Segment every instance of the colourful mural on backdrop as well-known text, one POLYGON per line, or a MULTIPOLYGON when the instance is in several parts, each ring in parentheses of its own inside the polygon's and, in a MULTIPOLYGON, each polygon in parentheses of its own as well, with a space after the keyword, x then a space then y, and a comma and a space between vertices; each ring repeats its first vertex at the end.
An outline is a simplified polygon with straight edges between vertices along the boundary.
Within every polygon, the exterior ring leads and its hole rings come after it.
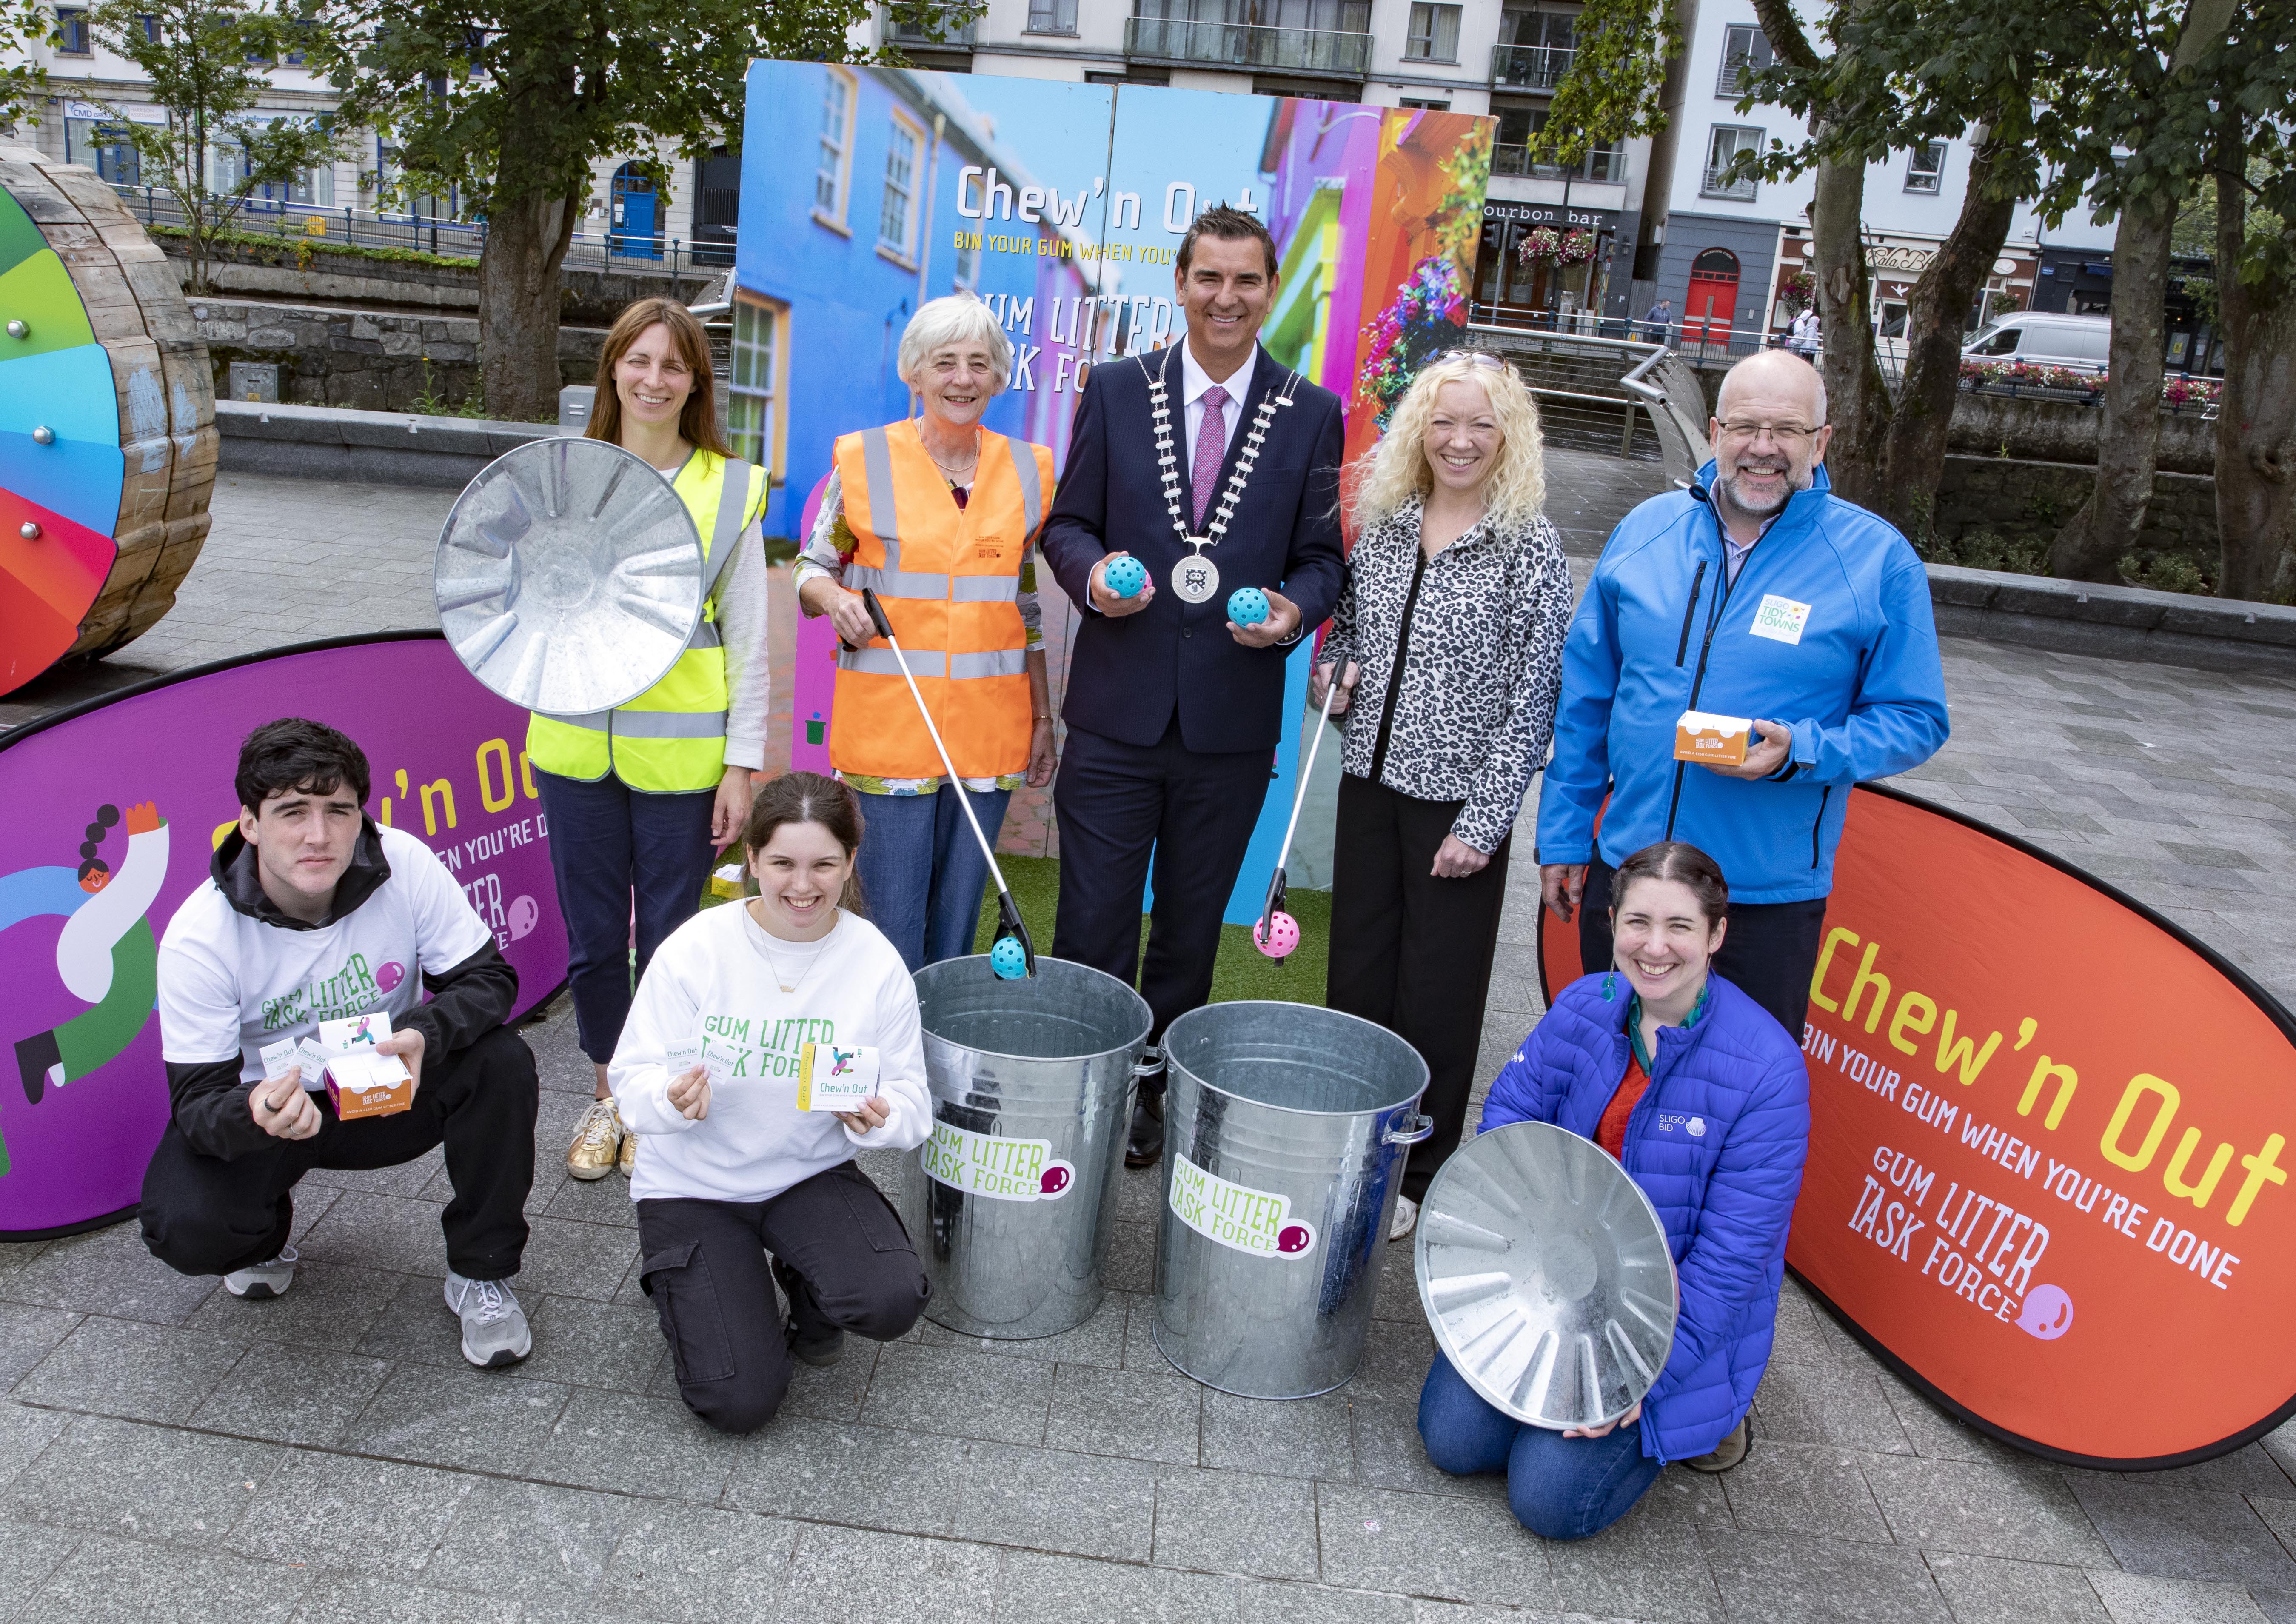
MULTIPOLYGON (((1266 220, 1280 251, 1279 297, 1261 335, 1270 353, 1349 402, 1349 455, 1374 442, 1386 408, 1428 358, 1464 340, 1467 280, 1480 221, 1493 127, 1489 119, 1299 99, 790 62, 758 62, 749 77, 736 284, 732 426, 779 480, 767 531, 803 535, 840 434, 907 415, 913 402, 893 370, 901 328, 925 299, 970 290, 996 311, 1014 345, 1014 376, 982 421, 988 429, 1050 447, 1060 467, 1079 391, 1094 364, 1176 342, 1185 327, 1173 297, 1176 248, 1198 211, 1226 201, 1266 220)), ((824 619, 800 627, 792 682, 791 765, 827 771, 834 640, 824 619)), ((1236 923, 1256 915, 1292 800, 1299 704, 1293 702, 1259 829, 1228 912, 1236 923)), ((1293 700, 1304 695, 1308 650, 1292 659, 1293 700)), ((1057 698, 1066 649, 1048 636, 1057 698)))

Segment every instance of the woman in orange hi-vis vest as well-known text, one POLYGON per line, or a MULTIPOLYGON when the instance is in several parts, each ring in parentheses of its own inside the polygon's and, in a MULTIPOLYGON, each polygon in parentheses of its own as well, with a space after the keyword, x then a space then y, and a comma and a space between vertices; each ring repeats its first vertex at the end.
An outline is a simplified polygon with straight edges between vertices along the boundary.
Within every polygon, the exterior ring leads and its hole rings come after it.
POLYGON ((962 294, 927 301, 906 325, 898 354, 898 373, 922 403, 917 417, 840 437, 816 525, 793 573, 806 615, 829 614, 841 639, 829 737, 832 767, 861 796, 866 826, 856 865, 869 915, 912 969, 971 952, 988 868, 966 826, 957 793, 970 794, 983 831, 998 829, 1012 790, 1049 783, 1055 767, 1054 737, 1035 586, 1035 543, 1054 493, 1050 449, 982 430, 979 419, 1007 384, 1013 356, 999 321, 980 299, 962 294), (875 635, 860 592, 873 589, 893 626, 962 784, 944 793, 946 773, 890 646, 875 635))

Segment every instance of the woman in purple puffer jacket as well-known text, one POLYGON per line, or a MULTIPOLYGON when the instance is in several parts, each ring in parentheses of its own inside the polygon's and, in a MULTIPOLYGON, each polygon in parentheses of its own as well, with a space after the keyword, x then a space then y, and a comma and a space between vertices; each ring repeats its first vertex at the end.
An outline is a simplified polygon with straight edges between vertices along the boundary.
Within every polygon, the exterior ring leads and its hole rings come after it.
POLYGON ((1747 1411, 1768 1360, 1791 1216, 1800 1186, 1809 1131, 1808 1075, 1798 1043, 1746 995, 1709 968, 1726 931, 1727 888, 1713 859, 1684 842, 1661 842, 1637 852, 1618 868, 1612 912, 1616 969, 1566 987, 1491 1087, 1479 1131, 1524 1120, 1554 1123, 1609 1150, 1652 1201, 1668 1235, 1679 1281, 1679 1316, 1669 1361, 1643 1402, 1613 1428, 1555 1431, 1520 1423, 1478 1396, 1439 1350, 1423 1392, 1418 1424, 1431 1463, 1449 1473, 1506 1472, 1512 1509, 1526 1528, 1552 1539, 1585 1538, 1623 1516, 1672 1459, 1705 1472, 1726 1471, 1747 1454, 1747 1411))

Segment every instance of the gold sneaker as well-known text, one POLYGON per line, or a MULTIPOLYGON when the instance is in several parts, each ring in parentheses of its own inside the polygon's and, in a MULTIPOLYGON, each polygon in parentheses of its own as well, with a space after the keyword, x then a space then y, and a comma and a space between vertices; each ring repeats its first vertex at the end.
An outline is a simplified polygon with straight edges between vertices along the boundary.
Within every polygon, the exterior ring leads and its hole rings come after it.
POLYGON ((631 1177, 634 1171, 639 1139, 635 1131, 626 1130, 622 1138, 617 1162, 618 1170, 625 1177, 631 1177))
POLYGON ((565 1161, 568 1171, 574 1179, 597 1180, 614 1169, 626 1137, 614 1100, 611 1098, 594 1101, 579 1121, 565 1161))

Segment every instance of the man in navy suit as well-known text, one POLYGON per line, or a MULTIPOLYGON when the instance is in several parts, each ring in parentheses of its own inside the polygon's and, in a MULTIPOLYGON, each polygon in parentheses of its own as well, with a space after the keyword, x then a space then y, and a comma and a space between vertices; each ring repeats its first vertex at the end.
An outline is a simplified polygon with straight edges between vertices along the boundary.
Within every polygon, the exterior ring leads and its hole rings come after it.
MULTIPOLYGON (((1260 349, 1256 335, 1275 301, 1279 255, 1264 225, 1224 205, 1200 214, 1178 250, 1175 284, 1186 320, 1185 343, 1093 369, 1041 550, 1080 614, 1062 713, 1070 732, 1054 791, 1062 877, 1053 952, 1133 983, 1140 968, 1139 914, 1152 850, 1154 908, 1140 989, 1152 1009, 1152 1046, 1172 1019, 1208 1001, 1222 918, 1266 794, 1281 730, 1286 652, 1333 611, 1343 578, 1337 501, 1344 431, 1340 400, 1260 349), (1252 627, 1228 619, 1227 598, 1245 586, 1265 592, 1270 614, 1252 627), (1109 588, 1109 565, 1128 555, 1146 567, 1147 583, 1129 597, 1109 588)), ((1127 1162, 1146 1166, 1160 1155, 1163 1133, 1161 1056, 1151 1048, 1131 1128, 1127 1162)))

